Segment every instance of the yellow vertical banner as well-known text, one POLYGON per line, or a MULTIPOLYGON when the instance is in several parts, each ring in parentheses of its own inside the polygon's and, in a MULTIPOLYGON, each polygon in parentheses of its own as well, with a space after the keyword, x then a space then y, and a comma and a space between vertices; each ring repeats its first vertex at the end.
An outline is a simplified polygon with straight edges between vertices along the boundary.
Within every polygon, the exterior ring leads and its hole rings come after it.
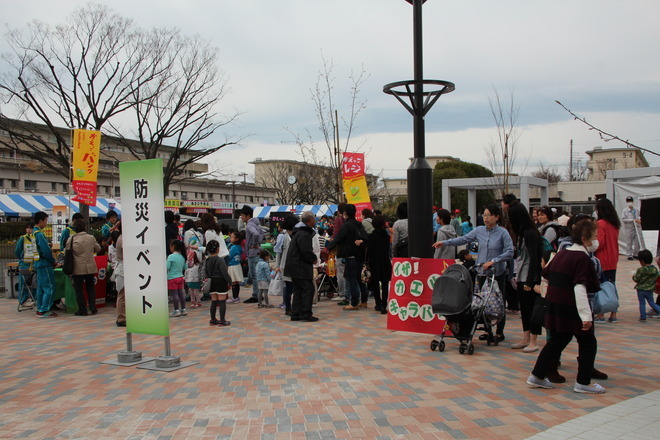
POLYGON ((91 130, 75 129, 73 134, 72 163, 73 171, 72 186, 77 195, 72 200, 92 206, 96 205, 97 191, 97 178, 100 154, 101 135, 100 131, 91 130))
POLYGON ((356 206, 357 213, 356 218, 361 221, 361 211, 366 208, 372 210, 365 172, 365 161, 363 153, 343 153, 342 168, 343 187, 347 202, 356 206))

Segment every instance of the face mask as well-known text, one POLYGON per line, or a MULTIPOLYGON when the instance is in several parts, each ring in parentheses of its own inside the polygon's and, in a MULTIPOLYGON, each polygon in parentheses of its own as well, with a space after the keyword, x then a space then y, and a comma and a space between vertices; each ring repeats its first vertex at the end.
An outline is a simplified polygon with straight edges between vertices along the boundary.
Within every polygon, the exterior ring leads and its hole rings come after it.
POLYGON ((633 203, 629 203, 627 204, 628 208, 633 209, 634 206, 633 203))
POLYGON ((591 245, 586 247, 587 251, 594 253, 598 248, 599 246, 599 244, 598 240, 593 240, 591 244, 591 245))

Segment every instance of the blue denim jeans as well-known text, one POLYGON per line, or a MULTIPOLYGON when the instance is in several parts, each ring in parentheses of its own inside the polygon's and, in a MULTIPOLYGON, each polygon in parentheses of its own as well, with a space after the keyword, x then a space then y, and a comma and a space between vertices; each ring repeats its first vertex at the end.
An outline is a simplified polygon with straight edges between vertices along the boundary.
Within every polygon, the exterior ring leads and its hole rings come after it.
POLYGON ((654 302, 653 297, 653 291, 637 290, 638 302, 639 300, 640 319, 646 319, 646 303, 648 303, 651 308, 657 313, 655 314, 660 314, 660 307, 654 302))
POLYGON ((359 276, 360 278, 361 264, 356 258, 346 258, 345 261, 346 296, 350 298, 351 305, 355 307, 359 304, 361 294, 359 276))
POLYGON ((258 299, 258 293, 259 291, 257 278, 256 273, 256 266, 260 259, 258 255, 257 256, 249 257, 248 258, 249 277, 252 281, 252 298, 258 299))

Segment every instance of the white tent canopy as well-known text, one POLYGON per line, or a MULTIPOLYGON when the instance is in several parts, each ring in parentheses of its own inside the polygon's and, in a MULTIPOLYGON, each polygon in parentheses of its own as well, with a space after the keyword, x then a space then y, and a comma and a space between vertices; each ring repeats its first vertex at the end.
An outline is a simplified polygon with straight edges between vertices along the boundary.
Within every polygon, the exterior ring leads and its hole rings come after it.
MULTIPOLYGON (((54 206, 65 206, 69 208, 72 214, 79 212, 79 203, 72 201, 70 197, 59 195, 43 195, 31 193, 12 193, 10 194, 0 194, 0 216, 9 217, 30 217, 40 211, 51 211, 54 206)), ((97 202, 95 206, 90 206, 90 217, 104 217, 111 208, 121 215, 121 208, 120 203, 113 199, 97 198, 97 202)))

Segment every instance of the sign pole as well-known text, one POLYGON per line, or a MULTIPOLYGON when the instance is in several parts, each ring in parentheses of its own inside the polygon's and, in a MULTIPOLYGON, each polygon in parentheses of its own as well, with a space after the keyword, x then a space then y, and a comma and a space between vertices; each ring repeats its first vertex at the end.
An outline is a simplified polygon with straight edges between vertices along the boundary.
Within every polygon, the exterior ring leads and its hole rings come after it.
POLYGON ((164 337, 165 345, 165 355, 141 364, 137 368, 161 371, 172 371, 196 364, 197 362, 182 363, 179 357, 171 355, 168 298, 163 294, 167 289, 165 226, 164 216, 165 204, 163 178, 163 159, 152 159, 119 163, 122 204, 124 211, 122 218, 122 235, 125 239, 123 252, 126 306, 126 332, 127 352, 118 354, 119 358, 138 360, 142 354, 132 350, 132 333, 156 335, 164 337))

